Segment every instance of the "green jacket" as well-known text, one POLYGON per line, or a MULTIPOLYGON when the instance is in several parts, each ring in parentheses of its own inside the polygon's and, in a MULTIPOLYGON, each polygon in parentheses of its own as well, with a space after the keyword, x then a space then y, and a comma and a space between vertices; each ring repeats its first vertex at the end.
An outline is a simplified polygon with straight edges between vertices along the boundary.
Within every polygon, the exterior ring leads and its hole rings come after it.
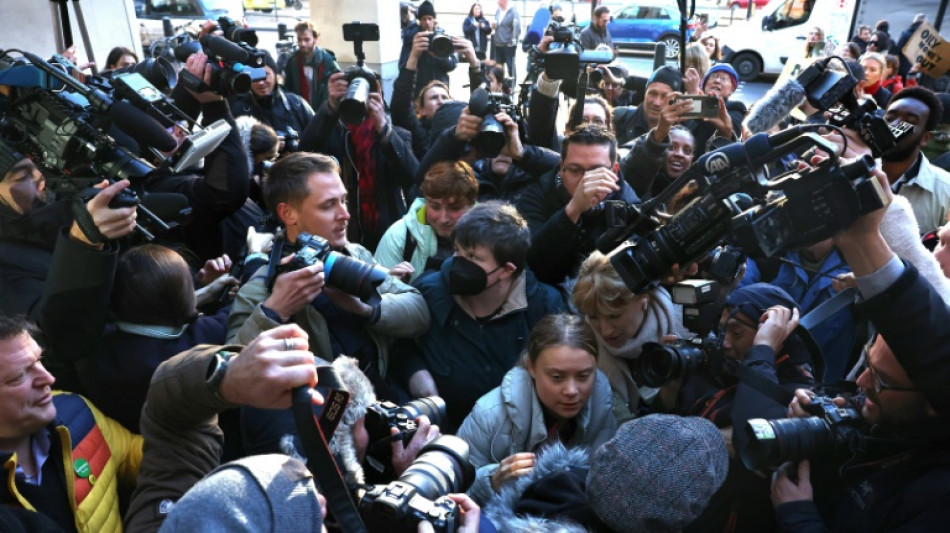
POLYGON ((284 71, 284 88, 291 92, 299 95, 309 102, 314 110, 318 109, 328 98, 328 80, 332 74, 341 71, 333 52, 319 47, 315 47, 310 66, 314 69, 310 83, 310 94, 302 94, 301 71, 300 66, 302 59, 302 55, 299 51, 290 57, 284 71))
POLYGON ((384 267, 391 268, 403 261, 407 242, 407 235, 416 241, 416 246, 409 261, 414 269, 410 282, 415 281, 425 270, 427 259, 436 254, 438 245, 435 231, 426 223, 425 200, 420 197, 415 200, 406 214, 386 231, 376 249, 375 260, 384 267))
MULTIPOLYGON (((388 366, 391 341, 398 337, 416 337, 425 333, 429 329, 430 317, 428 306, 419 291, 391 277, 387 277, 378 289, 382 298, 379 321, 366 325, 366 332, 372 339, 379 355, 379 372, 385 377, 388 366)), ((232 306, 228 321, 227 343, 232 344, 249 344, 259 333, 281 325, 262 314, 261 304, 269 297, 265 279, 267 270, 266 266, 258 270, 240 290, 232 306)), ((308 333, 310 348, 314 355, 328 361, 334 360, 326 320, 311 304, 292 317, 292 321, 300 326, 308 333)), ((370 263, 375 263, 371 254, 365 247, 351 243, 346 246, 351 257, 370 263)))

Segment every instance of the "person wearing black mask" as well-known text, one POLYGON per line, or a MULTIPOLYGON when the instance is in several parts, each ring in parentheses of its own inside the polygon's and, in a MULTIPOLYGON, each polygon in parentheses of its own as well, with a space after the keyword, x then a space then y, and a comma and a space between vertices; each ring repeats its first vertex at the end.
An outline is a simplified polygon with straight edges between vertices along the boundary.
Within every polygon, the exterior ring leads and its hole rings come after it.
POLYGON ((426 301, 432 318, 428 332, 414 341, 405 341, 397 350, 402 353, 392 358, 394 364, 403 364, 402 374, 410 377, 407 388, 413 397, 439 395, 446 401, 447 417, 439 426, 445 433, 454 433, 479 398, 502 383, 502 379, 518 360, 532 326, 545 315, 565 311, 565 303, 555 288, 538 282, 526 265, 531 236, 527 223, 512 205, 490 200, 475 206, 459 220, 454 230, 455 255, 444 262, 440 270, 423 276, 416 284, 426 301))

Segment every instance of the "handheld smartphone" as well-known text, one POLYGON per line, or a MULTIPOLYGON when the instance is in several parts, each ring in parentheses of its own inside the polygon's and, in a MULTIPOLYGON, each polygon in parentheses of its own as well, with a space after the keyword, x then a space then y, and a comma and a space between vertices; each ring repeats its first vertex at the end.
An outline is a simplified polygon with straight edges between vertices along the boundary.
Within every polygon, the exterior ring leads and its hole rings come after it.
POLYGON ((379 25, 373 23, 368 23, 355 22, 343 24, 343 36, 345 41, 360 41, 365 42, 380 41, 379 25))
POLYGON ((674 101, 687 100, 691 100, 693 105, 692 110, 686 113, 682 114, 682 118, 692 119, 703 118, 714 118, 719 116, 719 100, 716 96, 698 95, 684 95, 674 101))

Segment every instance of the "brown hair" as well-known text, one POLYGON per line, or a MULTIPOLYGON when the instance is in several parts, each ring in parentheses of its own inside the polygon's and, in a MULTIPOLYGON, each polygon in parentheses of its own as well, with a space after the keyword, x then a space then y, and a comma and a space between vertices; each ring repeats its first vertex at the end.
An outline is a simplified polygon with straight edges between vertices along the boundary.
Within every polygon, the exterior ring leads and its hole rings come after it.
POLYGON ((587 95, 583 101, 576 100, 570 109, 568 116, 568 122, 566 126, 567 131, 574 131, 579 125, 584 123, 582 117, 583 113, 581 113, 581 123, 574 123, 573 120, 579 115, 575 115, 577 106, 582 104, 585 108, 588 104, 597 105, 603 108, 605 115, 605 122, 603 126, 609 131, 613 132, 612 115, 612 108, 605 98, 599 95, 587 95))
POLYGON ((427 92, 433 88, 442 88, 450 98, 451 96, 450 89, 445 82, 438 80, 432 80, 424 86, 415 99, 414 103, 416 110, 417 116, 421 116, 422 111, 424 106, 424 102, 427 92))
POLYGON ((274 164, 262 185, 262 195, 266 206, 273 214, 277 215, 277 206, 281 203, 287 203, 297 207, 311 192, 308 185, 309 176, 315 173, 327 173, 340 175, 340 168, 336 159, 328 155, 306 152, 296 152, 281 159, 274 164))
POLYGON ((197 317, 194 286, 191 272, 186 262, 177 252, 166 247, 154 244, 146 244, 131 249, 122 255, 119 261, 111 298, 111 309, 120 320, 140 324, 172 326, 182 326, 197 317))
POLYGON ((598 355, 598 347, 596 337, 592 328, 584 318, 577 315, 563 313, 544 316, 535 324, 530 333, 525 351, 522 357, 521 363, 524 368, 530 368, 535 364, 543 351, 549 348, 560 346, 567 346, 584 350, 597 359, 598 355))
POLYGON ((594 251, 582 264, 579 270, 573 292, 572 300, 579 313, 586 315, 607 315, 619 313, 639 296, 631 292, 619 275, 607 256, 598 251, 594 251))
POLYGON ((461 201, 471 206, 477 202, 478 182, 471 167, 463 161, 441 161, 433 165, 426 174, 420 188, 420 192, 425 198, 440 199, 454 198, 457 202, 461 201))
POLYGON ((296 24, 294 28, 295 33, 306 31, 310 31, 316 40, 320 35, 316 28, 312 22, 308 20, 309 21, 302 21, 296 24))

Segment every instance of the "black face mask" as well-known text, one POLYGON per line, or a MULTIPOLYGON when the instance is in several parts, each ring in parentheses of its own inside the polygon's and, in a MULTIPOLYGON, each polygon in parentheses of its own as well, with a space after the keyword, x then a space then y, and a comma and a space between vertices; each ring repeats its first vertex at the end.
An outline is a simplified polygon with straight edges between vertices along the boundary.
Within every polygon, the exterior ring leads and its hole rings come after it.
POLYGON ((449 290, 451 294, 463 296, 474 295, 480 294, 488 288, 488 276, 498 270, 501 266, 487 273, 479 266, 466 258, 459 256, 454 256, 449 269, 449 290))

